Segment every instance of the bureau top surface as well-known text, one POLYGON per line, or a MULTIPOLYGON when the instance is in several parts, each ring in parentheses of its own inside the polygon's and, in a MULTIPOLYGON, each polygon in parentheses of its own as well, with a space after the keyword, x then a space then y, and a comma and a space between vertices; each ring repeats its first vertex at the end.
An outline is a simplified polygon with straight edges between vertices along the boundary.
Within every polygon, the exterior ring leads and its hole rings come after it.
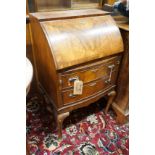
POLYGON ((81 10, 71 10, 59 11, 45 12, 41 12, 31 13, 31 15, 32 15, 40 21, 52 20, 59 19, 73 18, 74 16, 74 18, 77 17, 84 17, 91 16, 104 15, 109 14, 109 13, 100 9, 83 9, 81 10))
POLYGON ((49 46, 55 62, 56 68, 57 70, 73 66, 79 64, 83 63, 100 58, 122 52, 123 50, 123 44, 121 35, 117 26, 115 22, 112 18, 112 17, 108 15, 106 16, 90 17, 62 20, 50 21, 40 22, 42 28, 48 41, 49 46))

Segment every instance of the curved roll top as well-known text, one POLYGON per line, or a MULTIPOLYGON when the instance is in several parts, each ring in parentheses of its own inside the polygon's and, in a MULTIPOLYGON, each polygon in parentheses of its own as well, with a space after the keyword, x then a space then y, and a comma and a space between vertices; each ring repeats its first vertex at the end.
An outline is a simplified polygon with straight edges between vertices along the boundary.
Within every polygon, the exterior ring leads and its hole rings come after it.
POLYGON ((49 44, 55 63, 56 67, 57 70, 73 66, 79 64, 107 56, 118 53, 123 52, 123 44, 120 32, 114 21, 111 16, 107 16, 89 17, 85 18, 81 18, 62 20, 48 21, 44 22, 40 22, 41 26, 42 27, 49 44))

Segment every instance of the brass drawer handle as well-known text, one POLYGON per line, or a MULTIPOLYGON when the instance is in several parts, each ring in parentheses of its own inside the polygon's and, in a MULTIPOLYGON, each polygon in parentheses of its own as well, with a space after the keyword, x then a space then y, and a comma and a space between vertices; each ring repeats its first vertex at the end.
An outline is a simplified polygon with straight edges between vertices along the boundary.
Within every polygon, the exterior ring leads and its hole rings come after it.
POLYGON ((107 67, 111 70, 110 71, 109 79, 104 82, 106 83, 110 83, 111 81, 112 73, 115 66, 114 64, 110 65, 107 67))
POLYGON ((68 79, 69 84, 70 82, 74 82, 74 81, 79 79, 79 77, 77 76, 73 77, 68 79))
POLYGON ((107 67, 112 70, 115 66, 114 64, 110 65, 107 67))
POLYGON ((105 81, 106 84, 107 82, 107 84, 111 82, 112 81, 108 79, 108 80, 105 81))
POLYGON ((70 98, 74 98, 78 95, 75 95, 71 93, 69 95, 70 98))
POLYGON ((95 82, 88 85, 92 87, 94 86, 98 83, 95 82))

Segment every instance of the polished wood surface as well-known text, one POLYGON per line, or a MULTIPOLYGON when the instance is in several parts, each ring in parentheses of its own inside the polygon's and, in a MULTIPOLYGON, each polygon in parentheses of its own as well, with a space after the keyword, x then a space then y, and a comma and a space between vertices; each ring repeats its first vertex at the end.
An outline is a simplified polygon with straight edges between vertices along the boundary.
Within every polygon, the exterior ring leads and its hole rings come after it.
POLYGON ((33 39, 34 47, 34 54, 35 68, 37 72, 36 74, 37 80, 38 85, 43 85, 43 87, 46 91, 46 92, 54 104, 54 105, 57 109, 60 105, 61 103, 61 96, 57 89, 59 86, 58 74, 56 71, 54 63, 54 60, 50 50, 48 42, 45 37, 45 35, 42 29, 38 20, 32 16, 30 16, 31 26, 33 39))
POLYGON ((127 122, 129 114, 129 26, 128 24, 124 24, 120 26, 121 32, 123 39, 123 40, 125 47, 125 51, 123 55, 121 66, 117 82, 117 92, 118 92, 116 96, 115 101, 112 106, 115 111, 117 115, 117 119, 116 117, 117 122, 122 124, 123 123, 127 122))
POLYGON ((108 94, 109 99, 106 107, 105 111, 106 115, 113 101, 116 96, 116 91, 112 91, 109 93, 108 94))
POLYGON ((119 23, 117 24, 120 29, 122 30, 129 31, 129 23, 125 23, 127 22, 123 23, 119 23))
POLYGON ((68 112, 60 114, 59 114, 57 118, 57 122, 59 130, 58 133, 58 137, 61 137, 62 135, 62 125, 65 118, 69 116, 70 113, 68 112))
POLYGON ((71 19, 66 20, 52 21, 41 22, 41 26, 43 29, 49 43, 56 67, 57 70, 62 69, 79 64, 90 61, 96 59, 115 54, 119 52, 123 52, 123 45, 119 30, 111 16, 101 16, 97 18, 95 17, 71 19))
POLYGON ((114 66, 113 71, 116 71, 118 68, 120 61, 121 57, 116 56, 105 60, 94 63, 90 65, 84 65, 75 69, 69 70, 71 71, 66 71, 65 73, 61 74, 62 88, 63 89, 65 89, 73 86, 75 78, 76 79, 82 80, 84 84, 92 81, 95 80, 99 79, 104 76, 105 77, 109 77, 110 72, 110 68, 109 70, 108 66, 115 65, 115 68, 114 66))
MULTIPOLYGON (((35 50, 34 50, 36 66, 35 67, 37 71, 38 83, 42 93, 46 94, 49 99, 53 105, 55 110, 57 119, 58 127, 59 137, 61 137, 61 132, 63 120, 69 115, 70 111, 74 110, 78 108, 86 106, 96 101, 102 97, 109 94, 111 92, 115 91, 117 77, 122 54, 123 52, 123 44, 121 36, 118 28, 116 24, 113 19, 109 16, 100 16, 80 18, 60 20, 44 21, 45 22, 40 21, 31 15, 30 18, 35 50), (80 95, 73 95, 73 83, 75 79, 75 74, 79 79, 83 81, 83 93, 80 95)), ((113 98, 110 94, 109 99, 108 105, 111 105, 113 98)))
POLYGON ((36 10, 37 12, 48 11, 52 11, 56 9, 56 10, 63 9, 69 9, 71 6, 71 0, 66 0, 68 1, 64 0, 36 0, 35 6, 36 4, 36 10))
POLYGON ((117 75, 117 72, 113 72, 113 74, 110 82, 108 84, 107 81, 109 79, 109 75, 108 77, 104 77, 104 76, 98 80, 92 81, 89 83, 84 85, 83 90, 83 91, 82 95, 74 95, 73 93, 73 89, 69 89, 69 90, 62 91, 62 96, 64 104, 65 105, 71 104, 76 102, 80 100, 82 100, 97 94, 102 92, 106 89, 110 88, 111 87, 115 84, 117 75))
POLYGON ((72 0, 72 6, 71 4, 72 8, 98 8, 100 6, 100 2, 97 0, 72 0))
POLYGON ((103 4, 108 4, 113 5, 116 0, 103 0, 103 4))
POLYGON ((31 42, 30 31, 29 24, 26 24, 26 44, 27 48, 29 46, 31 46, 31 42))
POLYGON ((30 11, 35 12, 51 11, 58 10, 60 11, 61 10, 73 9, 94 8, 101 8, 102 0, 29 0, 29 7, 31 8, 30 11))
POLYGON ((36 18, 36 19, 40 21, 55 20, 63 19, 78 18, 83 17, 98 16, 102 16, 108 14, 109 14, 109 13, 100 9, 84 9, 80 10, 71 10, 59 11, 45 12, 41 12, 31 13, 32 16, 36 18))

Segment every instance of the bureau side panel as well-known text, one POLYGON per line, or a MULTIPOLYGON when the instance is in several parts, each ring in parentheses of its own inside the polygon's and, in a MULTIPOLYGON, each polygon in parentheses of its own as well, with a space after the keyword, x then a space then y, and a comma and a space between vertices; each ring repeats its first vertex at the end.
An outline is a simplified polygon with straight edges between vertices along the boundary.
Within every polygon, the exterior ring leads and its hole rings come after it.
POLYGON ((45 90, 47 94, 54 103, 56 107, 61 107, 61 98, 59 92, 59 84, 58 75, 56 71, 55 66, 52 55, 50 49, 48 45, 48 42, 42 29, 39 22, 31 16, 30 16, 32 31, 33 38, 34 42, 34 46, 35 50, 34 51, 35 59, 37 71, 38 81, 44 89, 45 90))

